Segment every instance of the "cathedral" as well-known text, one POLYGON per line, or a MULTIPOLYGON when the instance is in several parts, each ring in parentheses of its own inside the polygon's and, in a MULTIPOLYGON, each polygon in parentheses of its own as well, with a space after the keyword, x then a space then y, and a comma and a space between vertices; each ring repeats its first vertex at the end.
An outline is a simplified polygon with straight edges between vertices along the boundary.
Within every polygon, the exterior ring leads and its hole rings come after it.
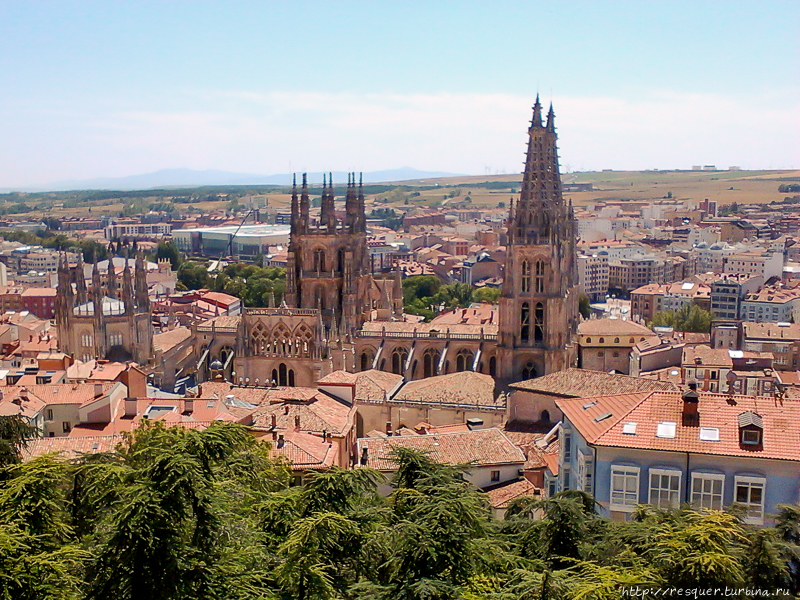
POLYGON ((120 361, 132 360, 142 365, 148 364, 153 358, 153 337, 152 314, 148 294, 145 263, 142 256, 138 255, 135 260, 125 259, 121 285, 111 262, 104 286, 96 261, 93 266, 91 284, 88 290, 83 275, 83 264, 81 260, 73 277, 66 260, 62 258, 58 268, 58 294, 56 298, 56 319, 59 343, 62 351, 81 361, 86 361, 98 358, 120 361), (134 262, 134 274, 130 271, 134 262))
POLYGON ((377 369, 402 375, 409 380, 469 370, 494 376, 500 386, 576 366, 574 340, 578 322, 578 296, 575 250, 577 230, 572 208, 562 197, 553 106, 543 120, 542 107, 537 96, 528 133, 528 147, 520 197, 509 211, 507 256, 499 306, 499 323, 487 325, 414 323, 404 321, 400 273, 381 279, 373 278, 368 255, 364 196, 361 182, 351 173, 346 189, 344 218, 336 214, 332 177, 324 181, 319 218, 312 221, 306 176, 293 185, 291 204, 291 233, 288 251, 285 299, 280 307, 245 309, 241 317, 219 317, 195 329, 200 378, 221 375, 238 383, 259 385, 310 386, 333 370, 358 371, 377 369))

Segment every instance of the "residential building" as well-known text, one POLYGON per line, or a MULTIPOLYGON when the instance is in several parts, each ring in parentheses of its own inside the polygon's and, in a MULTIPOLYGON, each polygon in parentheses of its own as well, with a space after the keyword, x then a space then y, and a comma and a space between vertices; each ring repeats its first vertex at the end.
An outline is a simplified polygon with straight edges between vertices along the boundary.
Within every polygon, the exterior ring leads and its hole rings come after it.
POLYGON ((772 398, 701 393, 656 391, 642 394, 619 394, 588 398, 559 400, 557 404, 564 414, 560 443, 560 489, 579 489, 593 495, 603 514, 614 519, 628 519, 639 504, 650 504, 659 508, 677 508, 685 503, 697 509, 721 510, 733 504, 742 505, 747 523, 769 524, 779 504, 795 504, 800 493, 800 446, 796 441, 800 435, 800 402, 791 399, 777 405, 772 398))
POLYGON ((779 371, 795 371, 800 370, 800 324, 794 323, 760 323, 744 322, 742 326, 742 347, 745 351, 758 352, 768 352, 772 354, 774 368, 779 371))
POLYGON ((598 371, 628 374, 630 366, 630 354, 633 347, 639 342, 652 338, 658 341, 658 336, 648 328, 628 320, 612 319, 591 319, 580 324, 578 330, 579 366, 583 369, 598 371))

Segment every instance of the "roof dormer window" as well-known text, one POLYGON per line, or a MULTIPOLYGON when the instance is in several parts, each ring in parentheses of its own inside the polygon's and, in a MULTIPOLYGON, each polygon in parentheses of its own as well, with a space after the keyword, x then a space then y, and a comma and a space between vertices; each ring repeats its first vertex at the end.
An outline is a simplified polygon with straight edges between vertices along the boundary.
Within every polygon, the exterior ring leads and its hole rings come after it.
POLYGON ((763 444, 763 420, 760 415, 752 411, 745 411, 738 416, 738 421, 741 444, 749 446, 759 446, 763 444))

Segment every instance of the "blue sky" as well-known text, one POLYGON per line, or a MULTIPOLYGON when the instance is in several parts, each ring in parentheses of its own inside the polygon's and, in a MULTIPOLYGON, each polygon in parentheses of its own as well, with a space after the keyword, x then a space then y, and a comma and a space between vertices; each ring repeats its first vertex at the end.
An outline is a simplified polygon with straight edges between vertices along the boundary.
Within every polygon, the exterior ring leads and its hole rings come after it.
POLYGON ((41 185, 54 181, 130 175, 166 168, 216 169, 265 174, 304 170, 376 170, 403 166, 472 174, 520 171, 526 130, 535 93, 555 104, 563 170, 689 168, 694 164, 739 165, 745 168, 800 168, 800 41, 795 31, 800 15, 799 2, 461 2, 305 2, 33 2, 0 0, 0 187, 41 185))

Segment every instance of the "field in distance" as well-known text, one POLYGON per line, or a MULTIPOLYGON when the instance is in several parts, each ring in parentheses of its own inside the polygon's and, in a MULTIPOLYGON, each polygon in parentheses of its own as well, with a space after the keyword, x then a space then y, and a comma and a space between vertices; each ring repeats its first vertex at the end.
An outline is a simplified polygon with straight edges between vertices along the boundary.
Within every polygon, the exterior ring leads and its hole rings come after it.
MULTIPOLYGON (((770 171, 610 171, 569 173, 561 176, 565 186, 564 196, 579 207, 603 201, 651 202, 671 198, 693 205, 706 198, 716 201, 719 207, 728 204, 763 204, 782 200, 788 195, 778 191, 781 184, 800 183, 800 170, 770 171), (591 189, 576 191, 570 189, 570 184, 591 184, 591 189)), ((290 188, 255 186, 217 186, 210 188, 148 190, 144 192, 55 192, 0 195, 0 210, 4 216, 22 219, 71 216, 75 217, 132 214, 143 212, 162 203, 174 203, 174 208, 180 212, 202 213, 230 209, 232 197, 242 203, 248 195, 256 195, 255 202, 260 206, 266 200, 271 208, 288 212, 290 201, 290 188), (182 203, 179 195, 197 197, 190 203, 182 203)), ((507 208, 511 198, 518 198, 522 174, 449 177, 392 182, 365 185, 368 212, 375 208, 392 208, 401 213, 416 207, 447 208, 507 208)), ((337 189, 337 202, 343 200, 344 186, 337 189)), ((318 186, 311 189, 312 198, 319 196, 320 190, 318 186)))

